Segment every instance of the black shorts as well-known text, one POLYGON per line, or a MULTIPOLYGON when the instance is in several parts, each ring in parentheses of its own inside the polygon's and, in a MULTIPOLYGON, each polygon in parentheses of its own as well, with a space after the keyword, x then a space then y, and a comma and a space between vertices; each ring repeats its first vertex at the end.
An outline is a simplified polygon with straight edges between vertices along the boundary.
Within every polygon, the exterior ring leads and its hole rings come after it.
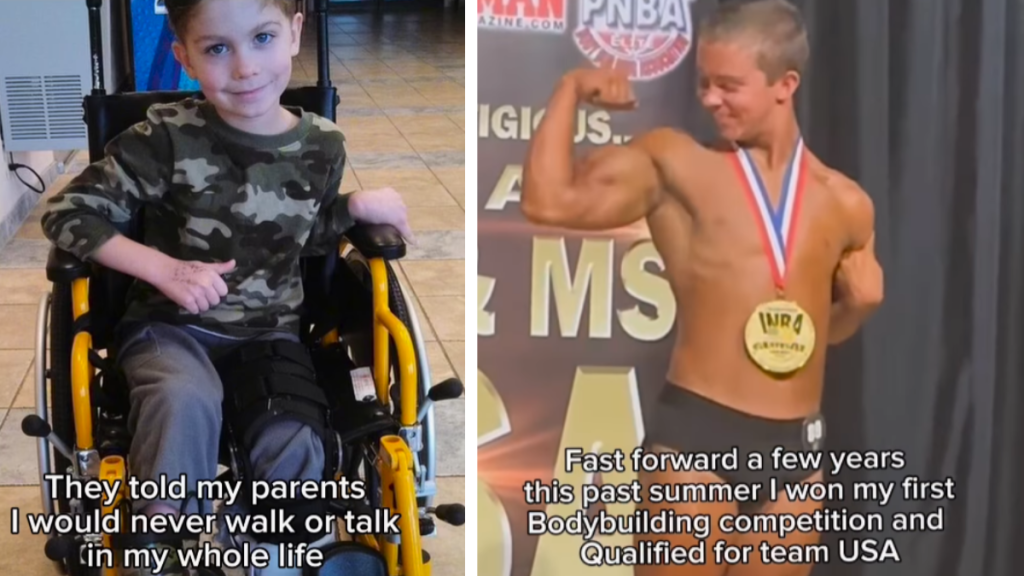
POLYGON ((715 474, 731 484, 749 484, 760 483, 763 487, 759 502, 740 502, 740 513, 749 513, 762 507, 767 499, 765 491, 769 489, 771 478, 777 478, 777 488, 782 491, 784 484, 801 482, 814 475, 818 470, 799 469, 791 471, 774 469, 772 455, 774 449, 781 446, 786 452, 817 452, 823 450, 825 434, 824 418, 819 414, 792 420, 770 420, 740 412, 667 382, 660 395, 657 408, 644 442, 644 449, 649 450, 656 444, 679 452, 696 453, 727 453, 737 448, 739 456, 736 470, 714 470, 715 474), (748 454, 753 452, 761 453, 763 466, 760 470, 747 469, 748 454))

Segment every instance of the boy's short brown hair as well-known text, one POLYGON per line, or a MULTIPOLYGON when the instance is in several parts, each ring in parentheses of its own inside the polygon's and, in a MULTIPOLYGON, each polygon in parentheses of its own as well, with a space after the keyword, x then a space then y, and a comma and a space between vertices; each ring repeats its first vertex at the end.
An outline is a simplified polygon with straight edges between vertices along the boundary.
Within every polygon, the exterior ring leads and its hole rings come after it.
MULTIPOLYGON (((180 40, 184 40, 189 25, 197 9, 205 0, 165 0, 165 4, 171 29, 180 40)), ((270 3, 275 5, 289 18, 293 17, 297 8, 297 0, 263 0, 265 4, 270 3)))
POLYGON ((723 2, 702 22, 698 35, 708 41, 746 38, 754 40, 759 52, 759 65, 771 83, 775 81, 789 71, 803 74, 809 58, 808 34, 800 11, 788 0, 728 0, 723 2))

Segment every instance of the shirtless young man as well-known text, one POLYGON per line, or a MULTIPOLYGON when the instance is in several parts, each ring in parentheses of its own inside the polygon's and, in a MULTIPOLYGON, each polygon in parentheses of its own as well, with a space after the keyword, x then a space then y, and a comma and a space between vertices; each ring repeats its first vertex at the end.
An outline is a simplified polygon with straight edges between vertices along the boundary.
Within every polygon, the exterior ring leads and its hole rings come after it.
MULTIPOLYGON (((788 501, 780 483, 821 481, 821 470, 773 471, 772 449, 779 446, 790 452, 821 450, 824 430, 819 412, 827 346, 848 339, 882 300, 882 272, 874 256, 874 208, 868 195, 853 181, 824 165, 803 146, 793 101, 809 51, 800 13, 782 0, 760 0, 741 4, 725 3, 704 22, 698 34, 697 61, 701 102, 715 120, 724 142, 707 148, 682 131, 655 129, 624 146, 602 147, 574 165, 573 142, 575 111, 582 102, 618 111, 637 105, 627 79, 613 71, 589 69, 569 72, 557 87, 531 145, 524 170, 522 209, 532 222, 559 227, 592 230, 612 229, 646 219, 678 303, 678 338, 654 420, 648 423, 647 451, 724 452, 739 447, 739 470, 713 473, 671 471, 639 475, 642 484, 763 483, 758 501, 641 504, 655 514, 668 507, 678 515, 710 514, 712 521, 704 565, 637 566, 637 576, 801 576, 810 573, 812 564, 762 564, 759 544, 813 544, 820 534, 794 532, 781 541, 770 533, 740 534, 722 532, 718 521, 727 513, 813 513, 821 504, 788 501), (712 547, 720 539, 737 546, 753 545, 748 564, 716 564, 712 547), (763 469, 746 470, 747 453, 761 452, 763 469), (770 477, 780 480, 776 502, 767 494, 770 477)), ((635 542, 669 540, 671 545, 690 548, 699 541, 691 534, 638 535, 635 542)))

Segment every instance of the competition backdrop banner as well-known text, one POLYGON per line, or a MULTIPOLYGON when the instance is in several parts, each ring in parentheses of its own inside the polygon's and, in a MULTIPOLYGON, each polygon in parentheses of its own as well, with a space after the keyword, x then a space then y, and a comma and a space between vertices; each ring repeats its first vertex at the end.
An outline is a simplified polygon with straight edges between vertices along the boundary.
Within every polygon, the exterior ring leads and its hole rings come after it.
MULTIPOLYGON (((579 503, 527 506, 522 486, 529 482, 574 484, 577 496, 583 483, 616 484, 632 482, 631 474, 592 476, 564 471, 564 451, 572 446, 595 452, 630 451, 643 441, 645 421, 664 382, 675 334, 676 304, 644 222, 596 234, 533 226, 524 219, 519 204, 522 169, 529 140, 559 79, 573 68, 612 64, 629 71, 639 102, 639 110, 618 114, 583 106, 578 112, 575 141, 578 154, 596 146, 622 144, 633 136, 659 126, 683 127, 703 139, 711 128, 696 99, 695 28, 715 0, 478 0, 479 66, 478 200, 479 484, 479 575, 484 576, 561 576, 586 571, 631 576, 632 566, 588 568, 580 558, 581 536, 530 533, 526 512, 545 509, 550 516, 568 516, 579 510, 579 503)), ((629 534, 598 538, 605 546, 632 544, 629 534)), ((607 514, 629 515, 634 507, 609 504, 607 514)))
POLYGON ((174 57, 172 46, 175 38, 168 21, 164 0, 131 0, 131 25, 134 68, 133 72, 136 90, 140 92, 164 90, 199 90, 199 83, 189 77, 174 57))

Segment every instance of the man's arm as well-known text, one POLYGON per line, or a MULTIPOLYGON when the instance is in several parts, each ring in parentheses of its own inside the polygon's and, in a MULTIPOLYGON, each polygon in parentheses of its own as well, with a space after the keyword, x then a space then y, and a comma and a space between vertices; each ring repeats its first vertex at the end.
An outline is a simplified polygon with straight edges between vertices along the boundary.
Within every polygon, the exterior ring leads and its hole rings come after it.
POLYGON ((522 210, 528 219, 539 224, 586 230, 603 230, 628 225, 646 216, 660 201, 664 189, 653 154, 671 144, 672 134, 668 130, 656 131, 636 139, 625 146, 608 146, 597 149, 575 164, 573 135, 578 104, 584 99, 614 109, 631 108, 632 102, 625 79, 607 70, 586 70, 568 74, 561 82, 549 103, 543 120, 531 141, 524 169, 522 193, 522 210))
POLYGON ((839 344, 854 335, 862 324, 882 303, 884 296, 883 272, 876 258, 874 248, 874 208, 870 197, 855 184, 851 184, 843 193, 842 201, 846 208, 851 231, 850 248, 841 261, 834 278, 834 300, 832 305, 829 334, 829 344, 839 344))

